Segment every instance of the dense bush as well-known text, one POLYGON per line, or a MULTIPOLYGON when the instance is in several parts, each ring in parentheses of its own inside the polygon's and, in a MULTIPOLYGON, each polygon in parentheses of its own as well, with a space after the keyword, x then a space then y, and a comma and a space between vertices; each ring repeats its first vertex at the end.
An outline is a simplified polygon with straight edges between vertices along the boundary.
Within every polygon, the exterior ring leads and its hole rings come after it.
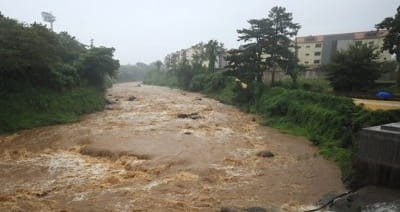
POLYGON ((334 53, 332 58, 332 62, 324 67, 328 73, 328 78, 335 91, 362 91, 370 88, 375 85, 375 81, 380 77, 381 74, 380 63, 376 61, 379 57, 379 52, 376 47, 370 45, 364 44, 357 44, 353 45, 350 45, 348 49, 344 51, 339 51, 334 53))
POLYGON ((0 126, 0 133, 55 123, 62 123, 77 120, 78 115, 98 110, 102 108, 104 104, 103 94, 106 87, 111 85, 110 77, 114 77, 120 63, 113 58, 114 48, 96 47, 88 48, 66 32, 56 33, 42 25, 35 23, 31 25, 20 23, 15 20, 0 15, 0 126))
POLYGON ((106 88, 106 77, 116 77, 116 71, 119 67, 119 62, 113 59, 113 54, 115 50, 114 48, 108 48, 102 47, 100 48, 91 48, 86 51, 80 55, 75 64, 76 64, 77 70, 80 76, 90 85, 95 86, 101 88, 106 88))
MULTIPOLYGON (((305 90, 310 91, 325 93, 332 93, 333 89, 328 80, 322 79, 299 79, 297 82, 297 87, 294 88, 296 88, 305 90)), ((293 89, 293 84, 291 80, 285 80, 281 81, 276 84, 277 86, 289 89, 293 89)))
POLYGON ((119 61, 112 59, 114 50, 115 49, 102 47, 87 49, 84 44, 80 43, 66 32, 56 33, 48 29, 44 26, 36 23, 29 25, 17 22, 18 21, 0 15, 0 94, 22 90, 31 87, 41 87, 60 90, 83 85, 87 82, 98 87, 104 87, 105 77, 114 75, 119 66, 119 61))
POLYGON ((400 110, 382 111, 383 110, 372 111, 366 110, 360 106, 356 106, 350 98, 340 97, 329 94, 318 93, 301 90, 292 90, 281 88, 270 88, 262 96, 257 107, 260 114, 264 116, 265 123, 283 129, 308 137, 313 143, 319 146, 323 155, 333 159, 338 163, 342 170, 343 177, 350 180, 352 169, 352 158, 357 149, 355 143, 357 139, 357 134, 361 128, 376 125, 400 121, 400 110))
POLYGON ((198 74, 194 76, 190 82, 188 90, 195 91, 203 91, 207 93, 218 91, 219 91, 225 87, 226 83, 227 80, 231 80, 231 78, 226 77, 222 71, 217 71, 219 72, 207 72, 198 74))

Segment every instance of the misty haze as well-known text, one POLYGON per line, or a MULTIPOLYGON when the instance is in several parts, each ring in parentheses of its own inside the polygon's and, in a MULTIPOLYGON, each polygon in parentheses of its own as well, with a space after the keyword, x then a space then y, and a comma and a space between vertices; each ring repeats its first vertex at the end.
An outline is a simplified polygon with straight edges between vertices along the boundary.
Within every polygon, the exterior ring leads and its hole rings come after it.
POLYGON ((143 1, 134 0, 100 1, 1 0, 0 8, 0 211, 205 211, 228 212, 309 212, 317 211, 350 212, 400 211, 400 0, 371 0, 337 1, 297 0, 143 1))

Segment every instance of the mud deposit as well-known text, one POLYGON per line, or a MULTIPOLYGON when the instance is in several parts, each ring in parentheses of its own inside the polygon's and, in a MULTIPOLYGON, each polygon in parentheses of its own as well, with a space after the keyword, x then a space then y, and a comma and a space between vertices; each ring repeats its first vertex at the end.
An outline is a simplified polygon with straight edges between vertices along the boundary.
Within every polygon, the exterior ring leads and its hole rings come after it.
POLYGON ((281 133, 274 129, 258 125, 253 115, 246 114, 233 107, 222 104, 199 94, 155 86, 145 86, 137 87, 134 83, 116 84, 108 93, 107 97, 113 104, 108 105, 105 111, 85 116, 79 123, 38 128, 0 136, 0 211, 214 211, 219 211, 223 208, 239 210, 254 207, 259 207, 276 211, 299 211, 308 208, 326 193, 339 193, 344 191, 338 168, 333 163, 322 158, 315 147, 306 139, 281 133), (271 152, 268 157, 259 156, 261 151, 271 152), (191 114, 186 116, 178 114, 191 114))

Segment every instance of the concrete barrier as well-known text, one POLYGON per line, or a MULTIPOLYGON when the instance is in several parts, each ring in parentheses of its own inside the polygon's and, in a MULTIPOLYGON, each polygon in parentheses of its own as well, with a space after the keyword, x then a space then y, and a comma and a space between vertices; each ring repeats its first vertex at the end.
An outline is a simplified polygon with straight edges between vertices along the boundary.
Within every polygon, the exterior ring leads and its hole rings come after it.
POLYGON ((364 128, 361 132, 359 142, 359 150, 358 157, 359 161, 358 165, 357 174, 363 178, 364 183, 388 186, 393 187, 400 187, 400 122, 379 126, 364 128))

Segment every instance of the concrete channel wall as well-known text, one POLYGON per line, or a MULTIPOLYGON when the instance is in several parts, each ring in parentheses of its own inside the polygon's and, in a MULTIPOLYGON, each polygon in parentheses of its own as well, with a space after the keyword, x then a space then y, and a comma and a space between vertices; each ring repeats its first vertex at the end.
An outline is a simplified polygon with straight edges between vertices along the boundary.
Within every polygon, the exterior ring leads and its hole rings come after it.
POLYGON ((400 187, 400 122, 394 123, 385 125, 366 128, 361 131, 359 142, 359 165, 358 174, 362 176, 365 180, 365 183, 383 185, 393 187, 400 187))

